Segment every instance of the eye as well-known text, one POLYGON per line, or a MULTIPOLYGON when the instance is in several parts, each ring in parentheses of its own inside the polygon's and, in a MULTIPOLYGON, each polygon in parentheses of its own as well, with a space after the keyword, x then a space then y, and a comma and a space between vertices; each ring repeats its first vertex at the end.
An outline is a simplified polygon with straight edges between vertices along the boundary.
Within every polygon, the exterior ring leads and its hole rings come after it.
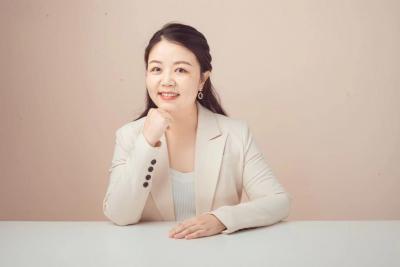
POLYGON ((155 69, 160 69, 157 67, 153 67, 153 69, 152 67, 150 71, 153 71, 155 69))
POLYGON ((177 68, 177 70, 183 70, 183 72, 187 72, 185 69, 181 68, 177 68))

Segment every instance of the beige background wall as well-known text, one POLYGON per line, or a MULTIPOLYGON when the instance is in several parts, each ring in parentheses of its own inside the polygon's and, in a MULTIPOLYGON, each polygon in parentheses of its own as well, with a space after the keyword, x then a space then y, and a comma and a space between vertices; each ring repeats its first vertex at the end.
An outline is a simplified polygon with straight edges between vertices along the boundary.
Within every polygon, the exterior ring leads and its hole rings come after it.
POLYGON ((152 34, 166 22, 175 21, 190 24, 205 34, 210 44, 214 69, 211 77, 226 109, 231 117, 247 120, 274 173, 293 197, 293 208, 289 220, 322 219, 400 219, 400 1, 320 1, 131 1, 2 1, 0 5, 0 24, 1 30, 0 59, 0 146, 0 220, 105 220, 102 211, 102 201, 107 185, 116 129, 136 117, 144 107, 144 48, 152 34))

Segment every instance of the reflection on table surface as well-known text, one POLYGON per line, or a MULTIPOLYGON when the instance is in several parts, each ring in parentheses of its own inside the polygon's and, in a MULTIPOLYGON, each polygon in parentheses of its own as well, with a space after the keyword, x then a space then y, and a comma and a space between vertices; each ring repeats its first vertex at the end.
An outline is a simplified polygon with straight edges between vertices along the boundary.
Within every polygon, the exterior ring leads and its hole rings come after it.
POLYGON ((168 231, 178 222, 147 222, 126 226, 119 226, 107 221, 90 222, 86 221, 0 221, 0 266, 97 266, 185 266, 303 266, 375 266, 400 266, 400 221, 391 221, 296 221, 282 222, 264 227, 245 229, 229 234, 222 234, 190 240, 168 238, 168 231))

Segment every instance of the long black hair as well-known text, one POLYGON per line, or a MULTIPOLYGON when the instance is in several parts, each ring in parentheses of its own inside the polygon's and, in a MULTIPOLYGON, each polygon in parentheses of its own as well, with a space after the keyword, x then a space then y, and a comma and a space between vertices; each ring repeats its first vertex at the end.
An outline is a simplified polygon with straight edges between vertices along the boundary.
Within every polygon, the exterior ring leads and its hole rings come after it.
MULTIPOLYGON (((171 23, 166 24, 152 36, 145 50, 144 58, 146 71, 148 67, 148 59, 150 52, 154 45, 161 41, 162 37, 172 42, 180 44, 190 50, 196 57, 200 65, 200 70, 201 74, 206 71, 211 71, 212 67, 211 63, 212 59, 207 41, 204 35, 191 26, 178 23, 171 23)), ((213 112, 227 116, 228 116, 220 104, 220 100, 211 82, 209 77, 204 84, 202 92, 204 97, 201 99, 196 98, 196 100, 203 106, 213 112)), ((151 108, 157 108, 157 107, 150 97, 148 92, 146 89, 146 108, 134 121, 146 116, 148 112, 151 108)))

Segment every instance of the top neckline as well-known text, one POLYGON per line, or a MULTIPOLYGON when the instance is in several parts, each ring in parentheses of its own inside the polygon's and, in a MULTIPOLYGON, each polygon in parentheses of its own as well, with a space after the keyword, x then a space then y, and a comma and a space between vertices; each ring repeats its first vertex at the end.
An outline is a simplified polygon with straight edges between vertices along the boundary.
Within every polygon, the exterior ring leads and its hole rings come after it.
POLYGON ((194 171, 190 172, 181 172, 173 168, 170 168, 171 171, 175 173, 177 173, 181 175, 189 175, 194 173, 194 171))

